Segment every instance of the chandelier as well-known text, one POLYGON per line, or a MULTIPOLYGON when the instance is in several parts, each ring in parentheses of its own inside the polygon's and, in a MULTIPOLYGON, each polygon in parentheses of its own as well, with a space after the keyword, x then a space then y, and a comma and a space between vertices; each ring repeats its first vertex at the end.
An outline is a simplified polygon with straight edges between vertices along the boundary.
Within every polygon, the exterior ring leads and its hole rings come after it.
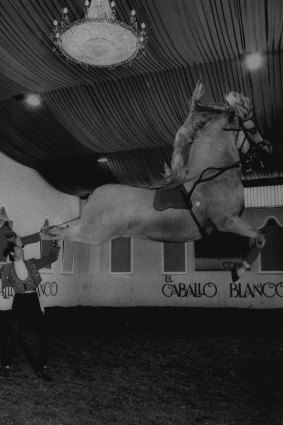
POLYGON ((62 21, 54 20, 52 32, 50 36, 55 45, 54 52, 61 54, 68 60, 87 67, 105 67, 112 68, 126 63, 130 63, 134 58, 139 57, 143 54, 148 38, 145 24, 143 22, 139 27, 136 16, 136 12, 132 10, 130 16, 130 22, 128 25, 116 19, 115 2, 106 0, 93 0, 90 2, 86 0, 83 19, 72 22, 70 21, 67 8, 63 9, 62 21))

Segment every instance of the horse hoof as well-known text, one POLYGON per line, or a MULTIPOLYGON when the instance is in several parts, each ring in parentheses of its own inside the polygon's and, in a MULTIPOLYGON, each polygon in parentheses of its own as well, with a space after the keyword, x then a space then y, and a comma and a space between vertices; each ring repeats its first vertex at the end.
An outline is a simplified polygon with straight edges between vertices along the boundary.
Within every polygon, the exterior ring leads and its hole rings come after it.
POLYGON ((239 278, 237 267, 235 267, 231 269, 231 273, 232 281, 233 283, 237 281, 239 278))

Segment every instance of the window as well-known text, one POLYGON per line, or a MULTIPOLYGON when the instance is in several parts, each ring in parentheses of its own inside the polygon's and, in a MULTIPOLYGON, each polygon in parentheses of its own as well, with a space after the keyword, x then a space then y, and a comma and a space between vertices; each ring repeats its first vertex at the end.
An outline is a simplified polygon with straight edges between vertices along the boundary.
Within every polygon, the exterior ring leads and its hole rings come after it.
POLYGON ((260 257, 259 267, 261 272, 283 272, 283 226, 281 226, 275 218, 271 217, 267 221, 262 229, 266 236, 266 242, 261 252, 260 257))
MULTIPOLYGON (((47 240, 41 240, 40 243, 40 257, 44 257, 49 255, 52 247, 52 243, 54 242, 47 240)), ((45 272, 43 271, 51 272, 52 270, 52 264, 49 264, 49 265, 42 269, 41 270, 41 271, 45 272)), ((45 219, 43 226, 44 227, 49 227, 49 223, 48 219, 45 219)))
POLYGON ((212 235, 194 242, 195 254, 195 271, 229 270, 235 266, 241 259, 245 258, 249 251, 250 243, 249 238, 230 233, 217 232, 212 235))
POLYGON ((162 273, 175 273, 173 274, 182 273, 187 273, 187 245, 184 243, 166 243, 166 242, 162 244, 162 273))
MULTIPOLYGON (((50 253, 52 246, 52 241, 45 240, 41 240, 40 245, 40 256, 43 257, 48 256, 50 253)), ((51 271, 52 269, 52 264, 48 264, 44 269, 41 270, 51 271)))
POLYGON ((132 238, 118 238, 110 241, 110 273, 132 273, 132 238))
POLYGON ((75 273, 74 272, 74 244, 71 242, 67 241, 63 241, 62 250, 61 248, 62 254, 62 273, 69 274, 75 273))

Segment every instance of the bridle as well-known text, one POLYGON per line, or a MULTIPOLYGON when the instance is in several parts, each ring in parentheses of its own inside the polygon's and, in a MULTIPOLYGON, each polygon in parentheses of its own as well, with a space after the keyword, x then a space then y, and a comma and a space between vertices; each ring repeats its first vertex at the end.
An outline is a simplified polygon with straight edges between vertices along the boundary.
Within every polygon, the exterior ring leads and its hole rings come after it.
POLYGON ((241 168, 245 172, 251 172, 256 164, 260 166, 260 168, 264 168, 264 166, 258 155, 259 151, 260 151, 265 147, 270 147, 270 143, 266 140, 256 143, 251 136, 252 132, 257 132, 255 124, 252 128, 248 129, 245 127, 244 123, 248 121, 252 121, 252 118, 242 119, 241 117, 237 116, 239 123, 239 128, 223 128, 224 131, 232 131, 236 132, 235 145, 239 151, 241 168), (240 146, 238 146, 239 138, 241 130, 243 132, 244 136, 240 146), (248 142, 249 146, 248 150, 245 153, 244 150, 245 142, 248 142))

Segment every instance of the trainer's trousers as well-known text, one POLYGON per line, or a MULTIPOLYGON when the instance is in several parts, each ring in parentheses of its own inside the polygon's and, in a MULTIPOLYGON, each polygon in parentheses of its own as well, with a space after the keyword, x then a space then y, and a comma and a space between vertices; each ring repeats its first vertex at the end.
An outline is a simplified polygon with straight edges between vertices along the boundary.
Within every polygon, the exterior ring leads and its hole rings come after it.
POLYGON ((48 356, 48 336, 45 316, 41 308, 37 292, 30 292, 32 293, 15 294, 12 307, 8 321, 4 338, 2 352, 2 365, 8 365, 10 366, 14 356, 17 344, 22 336, 24 327, 32 328, 36 334, 38 342, 38 366, 42 367, 47 364, 48 356))

